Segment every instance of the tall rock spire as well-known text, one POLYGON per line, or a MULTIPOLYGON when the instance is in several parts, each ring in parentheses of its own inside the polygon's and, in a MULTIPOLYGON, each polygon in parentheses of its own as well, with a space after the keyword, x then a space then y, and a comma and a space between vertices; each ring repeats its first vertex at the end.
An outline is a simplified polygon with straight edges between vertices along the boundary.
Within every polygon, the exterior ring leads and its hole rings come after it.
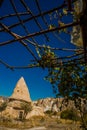
POLYGON ((9 98, 11 98, 19 100, 23 100, 29 102, 31 102, 30 94, 27 86, 23 77, 21 77, 18 81, 13 92, 12 96, 9 98))

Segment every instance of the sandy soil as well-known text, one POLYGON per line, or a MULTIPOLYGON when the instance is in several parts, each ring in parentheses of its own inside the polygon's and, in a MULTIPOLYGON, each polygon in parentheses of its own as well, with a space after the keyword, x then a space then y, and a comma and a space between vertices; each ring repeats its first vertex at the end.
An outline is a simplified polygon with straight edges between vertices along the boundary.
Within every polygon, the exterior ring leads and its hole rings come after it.
MULTIPOLYGON (((37 127, 26 129, 23 130, 47 130, 44 126, 42 127, 37 127)), ((0 127, 0 130, 22 130, 20 129, 15 129, 17 128, 12 129, 12 128, 0 127)))
POLYGON ((43 126, 39 127, 35 127, 26 129, 19 129, 13 128, 15 129, 12 128, 0 127, 0 130, 82 130, 77 127, 73 125, 69 125, 68 128, 66 124, 65 125, 61 124, 57 126, 52 127, 54 126, 51 126, 47 127, 47 128, 43 126))

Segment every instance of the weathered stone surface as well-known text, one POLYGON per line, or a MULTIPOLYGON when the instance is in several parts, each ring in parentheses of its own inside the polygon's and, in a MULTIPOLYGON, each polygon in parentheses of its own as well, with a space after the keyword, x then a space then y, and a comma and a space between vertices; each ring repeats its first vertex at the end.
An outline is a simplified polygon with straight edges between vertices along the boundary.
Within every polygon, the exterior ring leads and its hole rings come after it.
POLYGON ((0 97, 0 106, 4 101, 3 97, 0 97))
POLYGON ((11 97, 10 98, 21 100, 23 100, 28 102, 32 101, 31 100, 28 88, 23 77, 21 77, 17 83, 13 93, 11 97))
POLYGON ((4 117, 10 119, 8 118, 13 119, 18 119, 19 117, 19 110, 15 109, 12 108, 14 107, 7 106, 6 108, 2 113, 2 114, 4 117))
POLYGON ((73 101, 69 101, 69 104, 63 103, 62 104, 63 98, 46 98, 44 99, 40 99, 36 101, 32 102, 35 104, 33 105, 39 106, 43 108, 44 112, 48 111, 59 112, 60 112, 68 108, 72 108, 70 109, 75 108, 73 101))
POLYGON ((33 106, 33 110, 30 112, 28 114, 26 118, 27 119, 28 119, 34 116, 44 116, 45 115, 44 112, 43 108, 38 106, 33 106))
POLYGON ((55 98, 57 99, 53 98, 44 98, 46 99, 41 99, 34 102, 34 105, 39 106, 43 108, 44 112, 49 111, 54 111, 59 112, 60 111, 61 103, 63 99, 61 98, 55 98))

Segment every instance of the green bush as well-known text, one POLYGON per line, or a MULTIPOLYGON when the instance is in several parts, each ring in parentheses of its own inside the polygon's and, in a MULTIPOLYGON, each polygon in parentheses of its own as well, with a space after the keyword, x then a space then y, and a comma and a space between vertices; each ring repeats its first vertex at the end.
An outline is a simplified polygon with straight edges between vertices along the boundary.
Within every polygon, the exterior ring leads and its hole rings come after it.
POLYGON ((85 113, 84 118, 86 125, 87 123, 87 113, 85 113))
POLYGON ((60 115, 61 118, 64 119, 77 120, 78 119, 78 115, 76 114, 74 110, 67 110, 69 109, 62 111, 60 115))

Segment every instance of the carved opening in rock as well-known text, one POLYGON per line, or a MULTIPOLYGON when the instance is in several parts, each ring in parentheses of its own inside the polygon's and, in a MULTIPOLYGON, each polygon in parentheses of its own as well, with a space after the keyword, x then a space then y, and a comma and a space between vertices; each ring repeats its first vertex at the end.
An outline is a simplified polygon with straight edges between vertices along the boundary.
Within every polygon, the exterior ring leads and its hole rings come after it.
POLYGON ((19 114, 19 118, 20 120, 23 119, 23 111, 20 111, 19 114))
POLYGON ((19 92, 19 90, 16 91, 19 92))

